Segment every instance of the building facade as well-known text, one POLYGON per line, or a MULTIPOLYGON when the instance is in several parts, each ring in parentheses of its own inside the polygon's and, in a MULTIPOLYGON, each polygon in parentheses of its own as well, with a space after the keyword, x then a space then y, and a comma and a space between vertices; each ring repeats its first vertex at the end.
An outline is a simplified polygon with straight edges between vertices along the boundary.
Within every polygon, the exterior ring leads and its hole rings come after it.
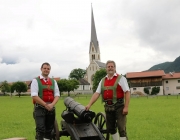
POLYGON ((165 95, 175 95, 180 94, 180 73, 177 73, 171 72, 162 77, 163 79, 163 91, 165 95))
POLYGON ((144 90, 145 90, 145 88, 149 90, 149 94, 151 94, 152 90, 154 87, 158 87, 160 89, 158 95, 175 95, 180 94, 180 73, 169 73, 165 74, 163 70, 155 70, 157 71, 153 71, 135 72, 131 72, 126 74, 126 76, 128 80, 130 88, 131 94, 147 95, 146 94, 144 90))

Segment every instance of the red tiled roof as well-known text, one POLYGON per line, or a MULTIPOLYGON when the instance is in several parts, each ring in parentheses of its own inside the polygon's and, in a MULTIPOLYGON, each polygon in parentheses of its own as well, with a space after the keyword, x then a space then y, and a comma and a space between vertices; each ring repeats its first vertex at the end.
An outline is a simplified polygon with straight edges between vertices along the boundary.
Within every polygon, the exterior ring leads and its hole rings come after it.
POLYGON ((180 80, 180 73, 175 73, 171 72, 167 74, 162 77, 164 79, 178 79, 179 78, 180 80))
POLYGON ((151 77, 164 76, 165 75, 164 70, 157 70, 153 71, 149 71, 137 72, 130 72, 126 74, 126 78, 134 78, 147 77, 151 77))
POLYGON ((57 81, 60 80, 60 77, 54 78, 53 76, 53 79, 57 81))
POLYGON ((32 81, 24 81, 28 86, 31 82, 32 81))

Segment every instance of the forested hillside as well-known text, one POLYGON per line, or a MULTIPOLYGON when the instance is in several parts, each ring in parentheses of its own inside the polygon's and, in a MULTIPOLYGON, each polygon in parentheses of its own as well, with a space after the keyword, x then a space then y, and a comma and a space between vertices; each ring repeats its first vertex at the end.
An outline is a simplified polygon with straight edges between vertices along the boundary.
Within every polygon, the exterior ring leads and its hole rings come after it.
POLYGON ((157 70, 160 69, 165 71, 165 73, 174 72, 180 72, 180 56, 178 57, 172 62, 166 62, 158 64, 153 66, 149 69, 147 70, 149 71, 153 70, 157 70))

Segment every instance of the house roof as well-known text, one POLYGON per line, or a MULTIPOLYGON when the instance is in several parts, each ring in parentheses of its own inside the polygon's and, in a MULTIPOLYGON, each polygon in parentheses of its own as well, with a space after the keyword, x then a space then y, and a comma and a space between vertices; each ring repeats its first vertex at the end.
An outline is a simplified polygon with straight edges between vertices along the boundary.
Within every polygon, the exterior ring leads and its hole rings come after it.
POLYGON ((164 76, 165 75, 164 70, 157 70, 153 71, 149 71, 137 72, 130 72, 126 74, 126 78, 136 78, 147 77, 151 77, 164 76))
POLYGON ((60 77, 56 77, 55 79, 53 76, 53 79, 57 81, 60 80, 60 77))
POLYGON ((24 81, 28 86, 31 82, 32 81, 24 81))
POLYGON ((166 79, 180 79, 180 73, 177 73, 171 72, 166 74, 161 78, 166 79))
POLYGON ((79 80, 79 84, 82 85, 89 85, 91 84, 87 82, 89 81, 87 81, 83 78, 79 80))

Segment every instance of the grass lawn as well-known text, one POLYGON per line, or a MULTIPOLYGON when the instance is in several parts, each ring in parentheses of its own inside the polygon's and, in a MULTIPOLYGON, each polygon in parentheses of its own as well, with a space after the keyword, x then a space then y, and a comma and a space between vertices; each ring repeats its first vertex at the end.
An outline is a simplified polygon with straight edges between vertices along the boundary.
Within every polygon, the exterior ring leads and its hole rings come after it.
MULTIPOLYGON (((131 98, 129 109, 129 113, 127 117, 128 118, 127 125, 127 129, 129 140, 180 140, 180 97, 176 96, 157 96, 159 97, 146 98, 148 97, 131 98)), ((31 97, 22 96, 21 98, 14 96, 11 98, 8 96, 2 97, 1 95, 0 100, 0 139, 12 137, 25 137, 29 140, 34 140, 35 132, 35 125, 34 120, 32 115, 33 107, 32 101, 31 97)), ((56 106, 56 118, 58 121, 59 128, 60 127, 61 113, 65 108, 62 97, 56 106)), ((103 112, 103 105, 100 99, 92 106, 91 110, 97 113, 99 112, 103 112)), ((85 106, 89 101, 90 97, 79 97, 74 100, 85 106)), ((59 138, 62 140, 69 140, 69 137, 64 136, 59 138)))

